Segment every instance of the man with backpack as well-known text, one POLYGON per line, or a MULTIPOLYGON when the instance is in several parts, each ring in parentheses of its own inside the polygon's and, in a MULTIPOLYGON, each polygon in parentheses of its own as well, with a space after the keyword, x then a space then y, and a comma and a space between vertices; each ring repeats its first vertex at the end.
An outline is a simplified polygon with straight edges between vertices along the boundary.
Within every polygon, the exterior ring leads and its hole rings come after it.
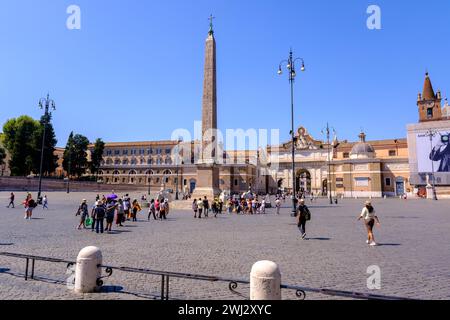
POLYGON ((104 220, 106 213, 106 209, 105 205, 101 202, 97 201, 96 203, 96 207, 94 209, 94 213, 95 229, 97 234, 100 233, 104 234, 104 220))
POLYGON ((204 215, 207 219, 208 218, 209 210, 210 209, 209 202, 206 196, 205 195, 203 202, 204 215))
POLYGON ((308 208, 305 204, 305 203, 304 199, 300 199, 300 204, 297 209, 297 219, 298 227, 301 233, 301 239, 305 241, 306 235, 306 222, 311 220, 311 214, 308 208))

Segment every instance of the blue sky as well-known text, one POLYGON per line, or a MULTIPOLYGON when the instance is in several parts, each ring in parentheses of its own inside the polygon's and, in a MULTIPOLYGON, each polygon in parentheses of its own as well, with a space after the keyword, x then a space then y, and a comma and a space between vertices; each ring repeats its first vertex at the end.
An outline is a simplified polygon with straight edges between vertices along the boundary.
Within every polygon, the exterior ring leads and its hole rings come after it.
POLYGON ((354 0, 350 1, 224 0, 158 1, 144 0, 0 0, 0 123, 26 113, 38 119, 41 113, 37 106, 38 100, 49 92, 58 105, 53 118, 59 145, 64 146, 71 130, 84 134, 91 140, 100 137, 107 141, 132 141, 169 139, 174 128, 186 128, 193 131, 194 120, 201 120, 201 106, 204 54, 204 43, 208 29, 208 15, 214 14, 217 45, 219 129, 280 128, 281 140, 288 140, 290 121, 289 85, 285 74, 281 79, 276 73, 280 60, 286 59, 291 45, 296 55, 305 59, 307 72, 300 74, 295 85, 295 123, 306 127, 315 137, 321 138, 321 130, 328 120, 336 130, 340 139, 356 140, 361 127, 366 131, 369 139, 397 138, 406 136, 406 124, 418 121, 416 98, 423 85, 425 70, 429 70, 434 87, 450 98, 450 43, 450 2, 445 0, 413 1, 354 0), (366 27, 367 7, 373 3, 381 7, 382 30, 370 30, 366 27), (81 30, 66 29, 67 7, 76 3, 81 9, 81 30))

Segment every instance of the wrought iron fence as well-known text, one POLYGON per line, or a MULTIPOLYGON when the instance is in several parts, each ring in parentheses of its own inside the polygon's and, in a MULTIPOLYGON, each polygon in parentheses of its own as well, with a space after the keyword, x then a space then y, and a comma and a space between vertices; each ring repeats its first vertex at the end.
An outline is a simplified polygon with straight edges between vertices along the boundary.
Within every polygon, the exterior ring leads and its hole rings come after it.
MULTIPOLYGON (((97 267, 104 269, 106 275, 97 279, 97 285, 101 288, 104 284, 104 279, 111 277, 114 271, 160 276, 160 293, 159 298, 162 300, 169 300, 170 296, 170 279, 188 279, 198 281, 221 283, 227 283, 229 291, 235 295, 248 300, 249 297, 237 291, 238 285, 250 285, 250 281, 241 279, 234 279, 222 277, 185 273, 172 272, 149 269, 101 265, 97 267)), ((302 300, 306 300, 306 293, 313 293, 330 296, 354 299, 367 300, 412 300, 409 298, 381 295, 377 295, 350 291, 346 291, 321 288, 323 289, 281 284, 281 289, 288 290, 295 293, 296 297, 302 300)), ((25 280, 31 279, 35 280, 35 273, 36 261, 40 261, 54 263, 63 263, 67 265, 67 269, 72 268, 76 263, 75 261, 46 257, 6 252, 0 252, 0 256, 3 256, 25 260, 25 280), (31 260, 31 271, 29 265, 31 260)))

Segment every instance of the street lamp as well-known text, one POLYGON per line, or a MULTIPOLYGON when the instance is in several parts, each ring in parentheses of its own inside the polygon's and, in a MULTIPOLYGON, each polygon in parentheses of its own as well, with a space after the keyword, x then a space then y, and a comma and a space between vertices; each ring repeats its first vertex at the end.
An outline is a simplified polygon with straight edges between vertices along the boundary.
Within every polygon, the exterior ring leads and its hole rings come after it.
POLYGON ((328 150, 328 180, 328 188, 329 198, 330 204, 333 204, 332 193, 331 171, 331 153, 330 134, 330 129, 332 129, 334 133, 335 132, 334 128, 330 128, 328 122, 327 125, 322 131, 322 134, 326 134, 327 138, 328 150))
POLYGON ((430 150, 431 150, 430 154, 430 158, 432 166, 432 184, 433 200, 438 200, 437 198, 435 186, 435 179, 434 162, 431 156, 431 155, 433 151, 433 139, 438 133, 438 132, 432 129, 430 129, 424 134, 429 137, 430 141, 430 150))
POLYGON ((51 99, 50 98, 48 93, 46 98, 41 98, 39 101, 39 105, 40 109, 44 109, 45 111, 43 121, 44 129, 43 127, 43 132, 41 148, 40 168, 39 177, 39 184, 38 191, 37 200, 40 204, 41 200, 42 182, 42 181, 44 153, 45 143, 46 129, 51 112, 48 112, 50 108, 54 110, 56 110, 55 102, 51 99))
POLYGON ((296 74, 295 67, 296 61, 300 60, 302 64, 300 69, 303 73, 305 70, 305 64, 303 58, 298 58, 294 59, 292 49, 291 49, 289 54, 289 58, 280 62, 278 71, 278 75, 282 75, 283 73, 282 69, 282 65, 286 63, 286 68, 288 69, 291 94, 291 127, 292 151, 292 175, 293 185, 292 208, 292 212, 294 216, 296 213, 296 191, 295 170, 295 144, 294 121, 294 85, 296 74))
POLYGON ((71 193, 70 192, 70 183, 71 167, 72 149, 72 141, 70 141, 69 146, 69 156, 68 167, 67 184, 67 194, 71 193))

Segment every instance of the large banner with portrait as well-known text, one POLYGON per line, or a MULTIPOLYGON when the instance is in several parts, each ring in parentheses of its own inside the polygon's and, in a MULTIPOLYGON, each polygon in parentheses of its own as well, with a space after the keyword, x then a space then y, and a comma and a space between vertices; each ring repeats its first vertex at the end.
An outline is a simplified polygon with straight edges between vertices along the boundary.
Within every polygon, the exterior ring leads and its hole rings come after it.
POLYGON ((450 136, 450 129, 447 131, 438 131, 430 143, 430 136, 425 133, 421 133, 417 134, 416 141, 417 150, 418 172, 421 173, 432 173, 432 164, 434 164, 434 170, 437 176, 441 176, 447 173, 450 174, 450 146, 449 142, 450 136))

